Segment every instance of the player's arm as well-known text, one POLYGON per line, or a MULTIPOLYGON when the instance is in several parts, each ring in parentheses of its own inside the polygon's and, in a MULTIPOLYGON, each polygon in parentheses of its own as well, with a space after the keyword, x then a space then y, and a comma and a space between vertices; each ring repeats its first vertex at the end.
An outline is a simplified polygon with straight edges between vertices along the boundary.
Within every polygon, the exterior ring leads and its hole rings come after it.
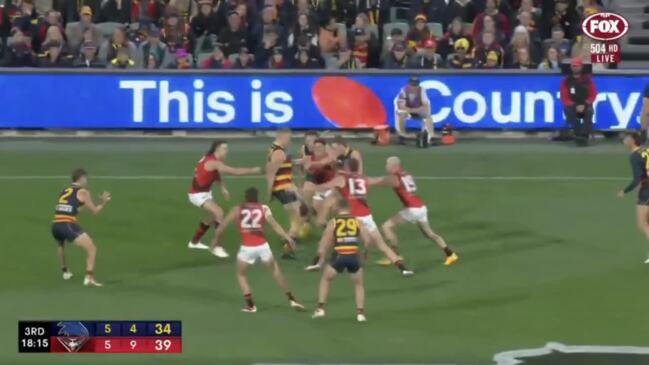
POLYGON ((333 242, 334 238, 335 220, 330 220, 322 233, 321 238, 319 242, 318 251, 319 260, 318 264, 321 265, 323 264, 327 253, 331 246, 333 242))
POLYGON ((343 187, 345 183, 345 178, 342 176, 336 176, 331 180, 325 183, 321 184, 315 186, 315 191, 321 192, 329 190, 333 188, 336 188, 343 187))
POLYGON ((239 207, 235 207, 229 212, 223 220, 218 226, 215 232, 215 242, 220 242, 221 237, 223 233, 228 226, 232 222, 239 212, 239 207))
POLYGON ((643 103, 641 111, 641 117, 640 119, 642 132, 643 130, 646 135, 649 124, 649 84, 646 89, 645 94, 643 99, 643 103))
POLYGON ((77 197, 80 202, 84 203, 85 208, 93 214, 96 215, 100 213, 111 199, 110 193, 105 191, 99 196, 100 201, 99 204, 95 204, 93 200, 89 191, 85 189, 80 189, 77 193, 77 197))
POLYGON ((274 151, 271 155, 270 159, 267 164, 265 169, 266 173, 267 191, 267 197, 270 199, 272 191, 272 188, 275 176, 281 164, 285 158, 285 154, 281 151, 274 151))
POLYGON ((363 166, 364 168, 363 159, 361 154, 358 150, 354 150, 351 154, 351 157, 357 160, 359 164, 358 174, 363 174, 363 166))
POLYGON ((376 185, 392 187, 396 187, 398 186, 398 182, 396 177, 394 176, 385 176, 383 177, 368 177, 367 181, 370 186, 376 185))
POLYGON ((630 156, 630 162, 632 170, 632 179, 630 183, 621 191, 617 194, 621 197, 628 193, 632 191, 640 184, 642 176, 642 166, 643 164, 642 157, 635 153, 630 156))
POLYGON ((225 200, 228 201, 230 200, 230 194, 228 189, 227 188, 223 179, 220 180, 216 182, 218 185, 222 195, 225 200))
POLYGON ((275 220, 269 207, 264 206, 264 213, 266 221, 277 235, 278 235, 288 242, 292 249, 296 248, 294 240, 290 237, 280 224, 275 220))
POLYGON ((225 164, 221 161, 209 161, 205 166, 206 171, 213 171, 218 170, 221 172, 232 175, 251 175, 258 174, 262 171, 260 167, 249 167, 237 168, 229 166, 225 164))

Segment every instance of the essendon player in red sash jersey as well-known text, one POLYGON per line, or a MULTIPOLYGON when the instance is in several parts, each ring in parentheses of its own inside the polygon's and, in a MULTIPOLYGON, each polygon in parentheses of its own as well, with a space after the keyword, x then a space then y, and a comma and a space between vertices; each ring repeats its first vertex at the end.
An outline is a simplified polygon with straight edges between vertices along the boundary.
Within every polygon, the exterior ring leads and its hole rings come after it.
MULTIPOLYGON (((223 209, 213 200, 212 191, 212 185, 215 183, 219 184, 221 192, 225 200, 229 200, 229 193, 221 177, 221 173, 236 175, 247 175, 258 174, 262 170, 258 167, 250 168, 236 168, 228 166, 223 162, 226 158, 228 153, 228 146, 226 142, 222 141, 214 141, 208 151, 199 161, 196 167, 188 195, 189 201, 206 212, 205 218, 201 221, 197 230, 188 245, 189 249, 208 249, 211 247, 199 242, 211 225, 218 226, 219 222, 223 219, 223 209)), ((216 257, 225 258, 229 256, 225 250, 214 242, 212 244, 211 251, 216 257)))
POLYGON ((335 204, 335 200, 332 196, 334 189, 315 191, 313 186, 327 183, 334 179, 336 175, 336 158, 328 153, 326 147, 326 142, 323 138, 314 140, 312 155, 303 161, 305 168, 308 172, 306 181, 303 186, 304 198, 308 203, 313 204, 313 208, 316 212, 316 224, 323 227, 326 223, 328 214, 335 204))
POLYGON ((442 237, 434 232, 430 226, 428 219, 427 208, 421 199, 417 194, 417 188, 413 176, 402 169, 400 158, 396 157, 389 157, 386 162, 386 170, 389 176, 382 178, 381 184, 391 186, 397 196, 404 206, 404 209, 389 219, 382 225, 382 229, 385 236, 395 250, 398 244, 398 240, 395 231, 396 226, 406 222, 412 223, 416 223, 420 228, 426 237, 433 241, 445 252, 446 256, 445 265, 449 266, 457 262, 459 258, 448 246, 442 237))
MULTIPOLYGON (((359 166, 358 160, 352 158, 345 161, 345 173, 341 175, 337 175, 334 179, 327 183, 319 185, 315 188, 319 191, 333 189, 338 189, 343 199, 346 200, 350 208, 350 212, 367 231, 369 239, 389 258, 390 262, 395 264, 401 271, 403 275, 408 276, 414 273, 407 269, 403 264, 397 255, 385 242, 372 216, 371 211, 367 202, 367 195, 369 191, 369 186, 373 184, 380 183, 380 180, 373 181, 362 175, 358 172, 359 166)), ((306 269, 312 271, 316 265, 312 265, 306 269)))
POLYGON ((264 232, 264 228, 267 222, 274 231, 293 247, 295 246, 294 241, 274 219, 269 207, 260 203, 258 199, 258 189, 250 187, 245 192, 245 202, 231 210, 217 230, 215 237, 217 243, 227 226, 234 220, 237 224, 241 238, 241 245, 237 257, 237 278, 245 299, 246 305, 243 309, 244 312, 254 313, 258 310, 254 303, 249 283, 246 275, 248 267, 260 261, 272 270, 272 274, 274 279, 287 296, 290 307, 299 310, 305 309, 293 296, 279 266, 274 258, 264 232))

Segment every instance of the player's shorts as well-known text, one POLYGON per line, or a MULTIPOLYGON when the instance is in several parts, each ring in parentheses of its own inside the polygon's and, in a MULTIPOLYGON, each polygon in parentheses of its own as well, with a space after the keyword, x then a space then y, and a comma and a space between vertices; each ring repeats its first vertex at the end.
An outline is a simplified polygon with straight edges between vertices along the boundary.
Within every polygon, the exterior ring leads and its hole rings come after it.
POLYGON ((638 194, 637 205, 648 206, 649 204, 649 185, 645 186, 641 186, 638 192, 638 194))
POLYGON ((315 183, 315 177, 312 173, 308 172, 305 175, 305 181, 312 182, 310 183, 315 183))
POLYGON ((190 202, 195 206, 201 208, 205 203, 206 202, 210 200, 213 200, 212 192, 211 191, 209 192, 189 193, 188 196, 190 202))
POLYGON ((237 255, 237 259, 250 265, 255 264, 259 260, 264 263, 267 263, 273 260, 273 254, 270 247, 267 242, 263 244, 256 246, 241 246, 237 255))
POLYGON ((343 255, 334 253, 331 258, 330 262, 330 266, 335 269, 337 273, 342 273, 345 271, 352 274, 357 272, 361 267, 361 262, 358 254, 353 254, 343 255))
POLYGON ((285 205, 290 204, 297 201, 298 200, 297 195, 295 191, 287 190, 279 190, 281 191, 276 191, 272 193, 272 196, 278 200, 282 205, 285 205))
POLYGON ((73 242, 77 238, 84 233, 83 229, 76 223, 66 223, 53 223, 51 229, 52 235, 57 242, 62 245, 66 242, 73 242))
POLYGON ((428 214, 426 205, 421 207, 415 208, 410 207, 404 209, 399 212, 399 214, 402 218, 408 222, 413 223, 424 223, 428 222, 428 214))
POLYGON ((313 197, 314 200, 322 201, 329 197, 333 194, 333 189, 330 189, 323 192, 321 191, 315 192, 315 193, 313 197))
POLYGON ((370 232, 376 231, 378 229, 377 225, 374 220, 372 215, 369 215, 361 217, 356 217, 357 220, 370 232))

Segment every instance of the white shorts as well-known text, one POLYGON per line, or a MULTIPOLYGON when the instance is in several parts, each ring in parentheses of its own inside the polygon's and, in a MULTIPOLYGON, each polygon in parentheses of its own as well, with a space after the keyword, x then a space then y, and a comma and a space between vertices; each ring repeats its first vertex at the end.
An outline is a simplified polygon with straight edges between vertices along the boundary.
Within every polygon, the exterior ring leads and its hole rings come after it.
POLYGON ((189 193, 188 196, 190 203, 200 208, 202 207, 205 202, 209 200, 213 200, 212 194, 211 191, 209 192, 189 193))
POLYGON ((333 194, 333 189, 330 189, 323 192, 321 191, 315 192, 313 199, 314 200, 322 201, 333 194))
POLYGON ((267 263, 273 260, 273 254, 268 243, 263 244, 258 246, 241 246, 237 255, 237 259, 250 265, 255 264, 259 260, 264 263, 267 263))
POLYGON ((399 213, 402 218, 408 222, 413 223, 424 223, 428 222, 427 206, 415 208, 406 208, 400 211, 399 213))
POLYGON ((367 215, 369 216, 357 217, 355 218, 370 232, 376 231, 378 228, 374 220, 372 215, 367 215))

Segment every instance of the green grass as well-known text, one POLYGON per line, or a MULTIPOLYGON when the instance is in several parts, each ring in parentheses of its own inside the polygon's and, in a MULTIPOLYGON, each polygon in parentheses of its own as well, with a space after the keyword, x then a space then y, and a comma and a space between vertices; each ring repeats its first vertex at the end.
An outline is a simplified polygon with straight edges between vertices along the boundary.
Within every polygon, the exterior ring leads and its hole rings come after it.
MULTIPOLYGON (((648 268, 642 265, 648 246, 634 226, 634 195, 622 201, 614 198, 629 173, 626 153, 620 144, 609 143, 584 150, 537 141, 475 141, 427 150, 401 147, 373 147, 360 142, 369 175, 381 175, 385 157, 398 153, 415 176, 454 177, 518 176, 523 177, 603 177, 591 180, 538 178, 524 180, 418 179, 420 193, 428 205, 432 224, 462 256, 459 264, 448 269, 442 266, 443 255, 411 225, 399 229, 404 257, 417 272, 414 278, 401 278, 395 268, 382 268, 369 264, 366 274, 368 324, 355 324, 352 286, 344 276, 334 283, 326 320, 312 321, 307 313, 295 313, 286 308, 285 299, 262 267, 255 268, 250 276, 260 313, 248 316, 238 312, 243 303, 235 278, 233 260, 221 261, 203 252, 188 251, 186 245, 202 213, 188 203, 186 193, 191 178, 159 180, 90 179, 94 194, 106 189, 114 195, 110 206, 97 217, 81 216, 81 223, 100 247, 96 275, 108 285, 100 289, 81 287, 84 254, 72 246, 68 251, 70 267, 77 275, 69 283, 61 280, 49 228, 56 197, 68 179, 6 179, 7 176, 36 175, 48 176, 67 175, 73 167, 84 166, 94 175, 134 176, 139 175, 189 176, 208 142, 204 140, 7 140, 0 141, 0 188, 2 200, 0 302, 0 364, 52 364, 55 359, 73 364, 248 364, 256 362, 385 362, 489 364, 494 353, 512 349, 541 346, 550 340, 575 345, 649 345, 646 284, 648 268), (90 355, 68 356, 17 354, 16 331, 18 319, 182 319, 185 348, 182 355, 90 355)), ((316 234, 300 250, 300 262, 281 262, 296 295, 312 309, 316 303, 318 276, 301 271, 315 250, 316 234)), ((265 163, 266 140, 232 141, 230 161, 231 165, 259 165, 265 163)), ((376 187, 369 198, 379 224, 401 208, 392 191, 376 187)), ((262 187, 262 179, 231 179, 227 181, 235 202, 250 183, 262 187)), ((231 228, 225 246, 234 254, 239 240, 231 228)), ((274 214, 287 224, 281 206, 273 202, 274 214)), ((269 235, 276 252, 279 247, 275 236, 269 235)))

